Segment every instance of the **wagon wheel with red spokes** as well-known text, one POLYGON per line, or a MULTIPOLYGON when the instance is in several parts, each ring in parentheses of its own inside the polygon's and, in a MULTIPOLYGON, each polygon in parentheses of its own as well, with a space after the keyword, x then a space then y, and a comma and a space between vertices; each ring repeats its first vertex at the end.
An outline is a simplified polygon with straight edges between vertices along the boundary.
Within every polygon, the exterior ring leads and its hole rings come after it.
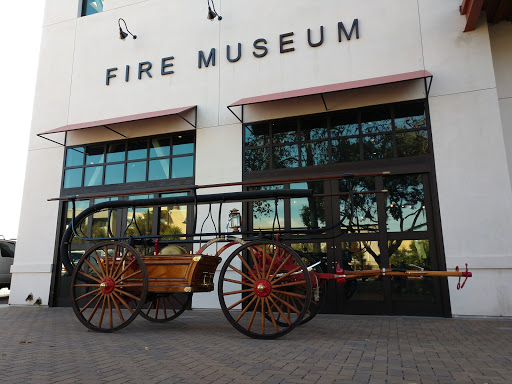
POLYGON ((121 329, 133 321, 146 301, 148 286, 147 272, 142 259, 135 249, 126 244, 115 241, 108 241, 93 246, 82 256, 76 265, 71 280, 71 298, 73 310, 80 321, 89 329, 101 332, 111 332, 121 329))
POLYGON ((141 310, 140 315, 147 320, 160 323, 170 321, 181 315, 189 306, 192 299, 192 293, 148 293, 146 304, 141 310))
POLYGON ((227 259, 224 264, 219 276, 218 293, 221 307, 228 321, 240 332, 250 337, 264 339, 273 339, 284 335, 300 324, 307 312, 311 301, 312 291, 310 275, 303 261, 292 248, 275 241, 263 241, 250 242, 236 249, 227 259), (302 287, 298 293, 297 287, 302 287))

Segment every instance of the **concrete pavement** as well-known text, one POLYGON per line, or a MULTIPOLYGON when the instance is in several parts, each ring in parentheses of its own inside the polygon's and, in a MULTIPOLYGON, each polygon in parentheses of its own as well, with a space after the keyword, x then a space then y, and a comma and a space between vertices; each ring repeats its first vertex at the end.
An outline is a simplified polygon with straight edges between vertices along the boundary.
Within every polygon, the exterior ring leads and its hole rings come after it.
POLYGON ((187 311, 180 318, 165 324, 155 324, 139 318, 118 333, 102 334, 89 331, 77 320, 71 308, 19 307, 0 305, 0 383, 308 383, 512 383, 512 319, 465 319, 321 315, 280 339, 271 341, 249 339, 236 331, 227 321, 220 310, 201 310, 187 311))

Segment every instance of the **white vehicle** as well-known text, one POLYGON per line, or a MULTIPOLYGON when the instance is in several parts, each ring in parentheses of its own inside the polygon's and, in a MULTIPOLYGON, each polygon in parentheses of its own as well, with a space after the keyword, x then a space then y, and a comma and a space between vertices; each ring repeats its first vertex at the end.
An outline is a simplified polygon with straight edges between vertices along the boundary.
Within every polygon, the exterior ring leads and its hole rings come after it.
POLYGON ((11 279, 11 275, 10 268, 13 263, 14 259, 16 240, 10 240, 0 239, 0 288, 10 287, 11 279))

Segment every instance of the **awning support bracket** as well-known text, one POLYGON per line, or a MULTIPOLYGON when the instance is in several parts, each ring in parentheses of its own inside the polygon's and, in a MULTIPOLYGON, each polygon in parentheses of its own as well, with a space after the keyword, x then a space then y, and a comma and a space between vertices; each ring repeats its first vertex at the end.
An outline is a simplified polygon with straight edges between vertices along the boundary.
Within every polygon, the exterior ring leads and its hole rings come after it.
POLYGON ((328 111, 328 110, 325 100, 324 95, 322 92, 320 95, 326 111, 328 111))
POLYGON ((103 125, 104 127, 113 132, 125 138, 129 138, 128 137, 115 130, 111 128, 106 125, 103 125))
POLYGON ((430 77, 425 77, 424 80, 426 96, 428 99, 430 91, 433 79, 433 76, 428 76, 430 77))
POLYGON ((65 144, 60 143, 54 140, 50 139, 46 137, 41 134, 37 134, 38 137, 42 138, 59 145, 61 146, 65 146, 65 144))
POLYGON ((181 115, 181 113, 177 113, 178 116, 194 128, 197 128, 197 106, 195 112, 195 117, 194 124, 193 124, 188 120, 181 115))
POLYGON ((227 107, 232 114, 243 124, 244 112, 244 107, 245 106, 241 105, 241 119, 231 108, 231 106, 227 106, 227 107))

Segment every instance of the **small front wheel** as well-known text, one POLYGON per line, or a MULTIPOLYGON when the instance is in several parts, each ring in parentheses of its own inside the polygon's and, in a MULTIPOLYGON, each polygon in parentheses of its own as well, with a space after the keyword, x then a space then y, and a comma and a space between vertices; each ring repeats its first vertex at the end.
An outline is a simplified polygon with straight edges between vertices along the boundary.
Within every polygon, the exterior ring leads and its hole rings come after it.
POLYGON ((284 335, 300 324, 307 312, 311 301, 312 291, 310 275, 303 261, 293 249, 281 243, 269 240, 249 242, 235 250, 226 260, 220 273, 218 288, 218 294, 222 310, 229 322, 240 332, 253 338, 266 339, 274 339, 284 335))
POLYGON ((140 315, 148 321, 161 323, 170 321, 180 316, 189 306, 192 299, 192 293, 149 293, 147 299, 146 305, 141 310, 140 315))
POLYGON ((73 310, 80 321, 89 329, 100 332, 111 332, 121 329, 133 321, 146 301, 148 286, 147 272, 142 259, 135 249, 126 244, 115 241, 108 241, 93 246, 80 258, 74 270, 71 281, 71 298, 73 310))

